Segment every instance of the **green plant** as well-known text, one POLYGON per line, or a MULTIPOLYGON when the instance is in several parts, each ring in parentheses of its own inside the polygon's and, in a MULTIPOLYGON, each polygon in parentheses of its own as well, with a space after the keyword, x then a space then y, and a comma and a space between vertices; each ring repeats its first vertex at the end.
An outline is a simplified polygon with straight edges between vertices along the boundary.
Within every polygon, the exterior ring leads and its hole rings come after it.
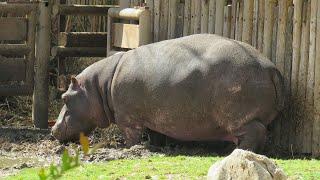
MULTIPOLYGON (((47 174, 47 171, 43 168, 40 169, 38 173, 40 180, 55 179, 57 179, 62 176, 65 172, 77 167, 80 165, 80 151, 75 147, 73 147, 75 154, 76 155, 71 155, 67 149, 64 150, 61 159, 61 163, 58 165, 51 164, 49 168, 49 172, 47 174)), ((89 140, 87 136, 86 136, 82 133, 80 133, 80 141, 81 149, 84 155, 86 156, 94 153, 101 145, 100 143, 96 145, 92 148, 90 148, 89 144, 89 140)))

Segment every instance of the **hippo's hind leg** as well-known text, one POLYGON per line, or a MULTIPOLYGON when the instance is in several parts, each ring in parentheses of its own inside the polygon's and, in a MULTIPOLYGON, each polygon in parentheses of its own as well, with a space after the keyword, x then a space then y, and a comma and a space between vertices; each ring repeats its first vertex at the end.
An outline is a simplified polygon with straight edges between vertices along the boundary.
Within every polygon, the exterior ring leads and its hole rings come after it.
POLYGON ((237 138, 239 139, 238 148, 255 152, 259 152, 263 150, 266 140, 266 135, 267 131, 265 126, 263 124, 256 120, 253 120, 239 129, 234 133, 237 138))
POLYGON ((143 131, 144 130, 142 125, 137 121, 133 120, 134 118, 127 116, 122 116, 116 115, 116 123, 121 131, 125 139, 127 148, 128 147, 130 147, 139 143, 140 143, 141 138, 143 131))

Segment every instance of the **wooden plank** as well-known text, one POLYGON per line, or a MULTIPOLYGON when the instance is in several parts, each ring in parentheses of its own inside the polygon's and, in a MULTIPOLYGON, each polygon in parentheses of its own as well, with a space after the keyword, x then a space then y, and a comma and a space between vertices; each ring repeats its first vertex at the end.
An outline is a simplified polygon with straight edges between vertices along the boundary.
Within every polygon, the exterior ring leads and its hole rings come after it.
MULTIPOLYGON (((312 132, 312 156, 315 157, 320 157, 320 28, 316 28, 316 50, 315 69, 315 73, 314 92, 314 109, 315 109, 313 125, 312 132)), ((316 24, 317 27, 320 27, 320 14, 319 12, 320 8, 320 4, 319 0, 317 6, 318 10, 316 24)))
POLYGON ((314 99, 313 95, 314 91, 314 86, 315 78, 314 80, 315 71, 316 47, 316 34, 317 6, 317 0, 311 0, 310 19, 310 34, 309 53, 308 70, 307 77, 306 98, 306 114, 305 129, 308 129, 305 133, 304 140, 304 146, 305 152, 312 153, 312 133, 311 129, 313 128, 314 110, 314 99))
POLYGON ((254 0, 246 0, 244 4, 244 8, 243 23, 242 41, 248 43, 248 44, 252 44, 252 40, 253 22, 253 14, 254 0))
POLYGON ((195 4, 199 1, 197 0, 191 0, 191 12, 190 27, 190 34, 194 34, 195 19, 195 4))
POLYGON ((225 6, 224 9, 224 27, 223 36, 226 37, 230 38, 231 34, 231 6, 227 5, 229 6, 225 6))
MULTIPOLYGON (((37 16, 36 18, 37 12, 35 11, 30 12, 27 17, 28 19, 28 27, 27 42, 27 47, 31 48, 27 55, 26 70, 26 82, 29 86, 33 86, 34 84, 34 71, 35 53, 35 48, 36 32, 37 20, 37 16)), ((48 56, 46 60, 50 59, 49 58, 49 54, 48 56)), ((41 48, 43 47, 39 46, 37 47, 41 48)), ((51 39, 50 41, 47 42, 51 42, 51 39)), ((50 34, 47 35, 50 36, 50 34)))
POLYGON ((213 34, 215 31, 215 26, 216 10, 216 0, 209 0, 209 10, 208 25, 208 33, 213 34))
POLYGON ((258 44, 258 49, 261 53, 263 50, 263 42, 264 26, 265 10, 265 1, 261 0, 258 1, 259 4, 258 9, 259 7, 258 14, 259 14, 258 17, 259 18, 258 21, 258 39, 257 46, 258 44))
POLYGON ((238 1, 237 10, 238 14, 237 21, 236 35, 235 39, 239 41, 243 40, 242 39, 243 22, 243 2, 244 4, 243 0, 239 0, 241 1, 238 1))
POLYGON ((21 58, 15 58, 17 59, 9 58, 5 58, 0 56, 0 82, 19 81, 24 81, 26 76, 26 68, 25 59, 21 58))
POLYGON ((154 42, 158 42, 159 41, 160 27, 160 4, 161 6, 160 2, 162 1, 158 0, 154 0, 154 42))
POLYGON ((223 31, 224 17, 224 9, 225 1, 221 0, 217 0, 216 3, 216 11, 215 28, 215 34, 221 35, 221 36, 223 35, 223 31))
POLYGON ((196 34, 200 33, 201 31, 201 2, 199 0, 195 0, 194 3, 194 26, 193 33, 196 34))
POLYGON ((52 48, 51 53, 53 57, 59 56, 60 57, 106 57, 106 52, 105 48, 99 47, 70 47, 56 46, 52 48))
POLYGON ((172 39, 175 38, 176 25, 177 19, 177 14, 178 0, 170 0, 169 3, 169 14, 168 31, 168 39, 172 39))
POLYGON ((291 88, 292 96, 295 97, 297 96, 298 79, 299 71, 300 57, 301 37, 302 17, 302 10, 303 0, 294 0, 294 7, 295 5, 294 11, 293 38, 293 52, 292 69, 291 84, 291 88))
POLYGON ((14 18, 10 17, 4 18, 0 17, 0 40, 26 40, 27 30, 27 19, 25 18, 14 18))
POLYGON ((208 27, 209 11, 209 1, 207 0, 202 0, 201 3, 201 33, 208 33, 208 27))
POLYGON ((274 9, 274 2, 272 1, 265 1, 265 14, 264 27, 263 44, 263 52, 270 60, 272 57, 272 36, 273 32, 274 16, 273 7, 274 9))
POLYGON ((160 13, 160 24, 159 39, 160 41, 165 40, 167 39, 168 29, 168 24, 169 8, 169 0, 161 0, 160 13))
POLYGON ((59 46, 74 47, 106 47, 107 45, 107 33, 105 32, 69 32, 71 33, 61 32, 59 38, 59 46))
POLYGON ((191 28, 191 0, 185 0, 184 13, 183 31, 183 36, 186 36, 191 34, 190 30, 191 28))
POLYGON ((25 15, 37 9, 37 4, 20 4, 14 3, 16 4, 0 4, 0 12, 3 13, 14 13, 16 15, 25 15))
POLYGON ((7 56, 25 55, 29 53, 31 49, 27 45, 23 44, 0 44, 0 54, 5 56, 9 55, 7 56))
POLYGON ((298 132, 297 145, 298 151, 301 152, 305 153, 306 151, 304 144, 304 137, 307 130, 305 128, 305 109, 306 98, 307 78, 308 58, 309 52, 310 30, 310 6, 309 2, 304 2, 303 9, 302 29, 301 40, 302 38, 301 45, 301 53, 299 69, 298 88, 298 97, 297 95, 298 100, 299 114, 298 112, 299 117, 298 121, 299 125, 298 128, 301 130, 298 132))
POLYGON ((115 8, 120 6, 110 5, 69 5, 65 5, 61 4, 59 5, 54 5, 53 8, 53 16, 59 15, 73 15, 92 16, 98 16, 96 15, 103 16, 107 16, 109 8, 115 8))

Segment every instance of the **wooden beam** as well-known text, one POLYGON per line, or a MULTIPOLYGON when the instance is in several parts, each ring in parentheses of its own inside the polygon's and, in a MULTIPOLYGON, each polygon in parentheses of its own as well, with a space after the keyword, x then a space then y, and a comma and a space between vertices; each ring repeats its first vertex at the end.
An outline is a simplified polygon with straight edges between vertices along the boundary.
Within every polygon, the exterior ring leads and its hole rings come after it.
POLYGON ((10 55, 8 56, 24 55, 28 54, 30 51, 32 49, 25 44, 0 44, 0 54, 5 56, 10 55))
POLYGON ((54 5, 53 8, 52 13, 53 11, 53 16, 60 15, 77 15, 96 16, 98 15, 103 16, 107 16, 109 8, 113 8, 118 7, 120 6, 110 5, 65 5, 59 4, 61 5, 54 5))
POLYGON ((59 46, 72 47, 106 47, 107 45, 107 32, 69 32, 71 33, 61 32, 59 38, 59 46))
POLYGON ((106 48, 102 47, 69 47, 57 46, 52 48, 51 53, 53 57, 59 56, 60 57, 106 57, 106 48))
POLYGON ((248 43, 248 44, 252 44, 253 26, 253 16, 254 0, 246 0, 244 4, 244 9, 243 24, 242 41, 248 43))
POLYGON ((271 1, 265 1, 265 13, 264 26, 263 45, 263 53, 270 59, 272 59, 272 40, 273 34, 274 16, 274 1, 270 0, 271 1))
POLYGON ((125 48, 131 48, 129 49, 137 48, 139 45, 139 25, 131 24, 113 23, 112 26, 112 32, 113 36, 112 41, 112 45, 116 47, 125 48))
POLYGON ((215 27, 215 34, 221 35, 222 37, 223 33, 224 17, 224 11, 225 1, 223 0, 217 0, 216 3, 216 10, 215 27))
POLYGON ((5 17, 7 18, 0 17, 0 40, 26 40, 27 30, 27 20, 26 18, 22 18, 14 17, 16 18, 10 17, 5 17))
POLYGON ((5 85, 1 84, 0 87, 0 94, 3 96, 16 96, 18 94, 22 96, 31 95, 32 95, 33 90, 33 86, 25 85, 15 84, 5 85))
POLYGON ((16 4, 0 4, 0 12, 3 13, 13 13, 17 15, 25 15, 37 9, 37 4, 30 4, 24 3, 18 4, 14 3, 16 4))
POLYGON ((25 80, 26 72, 26 68, 25 59, 21 58, 5 58, 0 56, 0 82, 19 81, 23 81, 25 80))
POLYGON ((208 20, 208 33, 209 33, 213 34, 215 31, 215 25, 216 9, 216 0, 209 0, 209 13, 208 17, 209 15, 208 20))

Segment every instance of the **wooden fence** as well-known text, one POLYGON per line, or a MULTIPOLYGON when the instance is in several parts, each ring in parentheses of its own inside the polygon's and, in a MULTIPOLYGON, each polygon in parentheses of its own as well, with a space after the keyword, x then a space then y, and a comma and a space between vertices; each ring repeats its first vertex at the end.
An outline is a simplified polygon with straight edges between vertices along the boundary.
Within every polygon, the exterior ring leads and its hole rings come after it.
POLYGON ((146 2, 152 12, 153 20, 154 42, 199 33, 215 33, 230 38, 246 42, 252 45, 262 52, 274 62, 285 78, 286 85, 288 92, 288 107, 279 119, 272 126, 274 145, 282 147, 293 152, 306 153, 310 153, 320 156, 320 0, 245 0, 228 0, 230 1, 216 0, 146 0, 146 2))

